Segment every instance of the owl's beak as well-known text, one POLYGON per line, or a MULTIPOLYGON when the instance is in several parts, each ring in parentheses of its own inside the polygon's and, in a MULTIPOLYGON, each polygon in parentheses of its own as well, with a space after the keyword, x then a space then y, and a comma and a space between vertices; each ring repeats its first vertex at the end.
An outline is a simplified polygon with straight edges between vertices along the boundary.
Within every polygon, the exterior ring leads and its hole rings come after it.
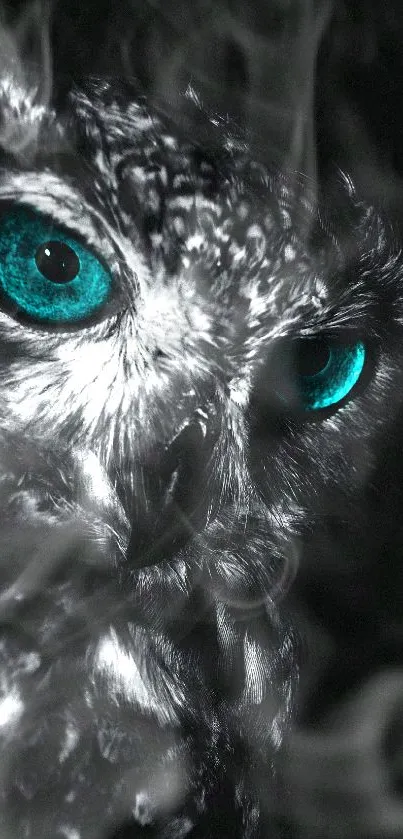
POLYGON ((216 436, 212 431, 207 413, 200 410, 181 430, 165 450, 162 458, 158 460, 158 474, 147 474, 148 496, 153 499, 146 514, 134 517, 133 526, 127 554, 127 558, 132 568, 144 568, 171 559, 179 553, 186 545, 205 525, 210 513, 208 494, 209 464, 216 436))

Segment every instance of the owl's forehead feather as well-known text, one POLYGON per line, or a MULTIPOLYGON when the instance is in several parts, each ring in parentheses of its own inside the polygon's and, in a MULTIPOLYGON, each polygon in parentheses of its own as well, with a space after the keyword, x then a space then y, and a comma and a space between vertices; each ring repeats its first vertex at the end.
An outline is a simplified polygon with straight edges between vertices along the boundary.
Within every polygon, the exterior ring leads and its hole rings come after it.
MULTIPOLYGON (((148 202, 145 211, 154 210, 158 199, 163 203, 162 211, 171 221, 171 229, 179 224, 176 218, 183 217, 189 238, 200 231, 200 226, 210 226, 212 235, 222 240, 229 236, 243 244, 245 239, 254 238, 256 245, 265 238, 274 252, 284 251, 284 261, 290 262, 311 248, 310 241, 312 231, 320 228, 322 242, 328 250, 332 250, 335 235, 323 205, 319 211, 315 185, 296 172, 280 173, 253 157, 243 137, 224 120, 217 119, 203 111, 193 92, 185 99, 184 113, 177 110, 168 114, 139 96, 125 84, 90 81, 86 90, 74 91, 71 101, 82 130, 87 137, 96 137, 96 145, 81 148, 103 180, 113 181, 118 191, 122 181, 131 184, 138 200, 148 202), (197 217, 199 230, 191 230, 191 222, 197 217)), ((351 183, 341 175, 339 192, 349 204, 350 215, 354 203, 351 183)), ((356 235, 355 225, 366 223, 352 218, 351 235, 356 235)), ((368 208, 368 227, 374 214, 372 208, 368 208)))
MULTIPOLYGON (((278 173, 254 159, 245 141, 233 126, 206 113, 192 96, 182 98, 183 106, 177 106, 170 112, 138 95, 134 87, 126 91, 127 84, 98 82, 91 80, 83 89, 71 91, 69 105, 76 118, 79 129, 89 140, 97 140, 92 148, 90 142, 80 147, 80 151, 93 157, 91 162, 105 174, 105 167, 115 172, 130 174, 137 180, 145 180, 156 173, 170 193, 192 196, 197 189, 207 196, 222 196, 222 200, 230 203, 239 216, 246 218, 255 203, 271 205, 279 210, 285 228, 290 226, 290 209, 295 202, 295 188, 299 176, 295 173, 292 179, 278 177, 278 173)), ((313 185, 304 180, 304 193, 300 198, 300 211, 304 205, 307 213, 314 212, 313 185)), ((67 130, 72 125, 68 120, 67 130)))

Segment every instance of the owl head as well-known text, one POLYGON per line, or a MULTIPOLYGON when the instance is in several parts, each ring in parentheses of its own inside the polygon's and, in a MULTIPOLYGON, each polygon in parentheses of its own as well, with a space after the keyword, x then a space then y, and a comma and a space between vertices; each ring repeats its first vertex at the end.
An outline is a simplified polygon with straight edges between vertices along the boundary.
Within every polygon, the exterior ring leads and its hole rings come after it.
POLYGON ((8 440, 20 439, 50 459, 57 450, 63 475, 43 480, 41 505, 57 517, 69 516, 78 496, 84 506, 100 505, 99 516, 107 525, 108 552, 119 572, 149 580, 162 563, 194 569, 216 579, 218 567, 235 582, 240 566, 261 585, 274 555, 284 554, 283 538, 290 545, 308 522, 335 507, 348 508, 369 480, 375 440, 396 414, 394 408, 385 416, 385 402, 398 386, 400 366, 393 343, 400 324, 399 251, 380 216, 359 202, 348 179, 341 175, 334 195, 319 206, 312 189, 301 176, 281 176, 250 159, 244 139, 230 134, 224 121, 206 116, 191 91, 186 112, 176 119, 144 101, 129 84, 95 80, 69 92, 57 109, 35 105, 10 76, 2 82, 3 122, 24 128, 25 144, 2 136, 0 262, 1 430, 8 440), (233 552, 242 532, 246 545, 254 543, 254 527, 265 545, 252 562, 234 559, 233 552), (229 556, 216 561, 220 544, 229 556))

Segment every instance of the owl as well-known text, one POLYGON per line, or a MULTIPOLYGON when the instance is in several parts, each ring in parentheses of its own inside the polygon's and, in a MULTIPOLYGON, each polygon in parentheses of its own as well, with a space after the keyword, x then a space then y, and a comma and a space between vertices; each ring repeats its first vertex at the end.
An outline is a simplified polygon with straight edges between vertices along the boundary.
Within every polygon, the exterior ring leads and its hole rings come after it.
POLYGON ((376 468, 378 450, 397 422, 403 389, 401 252, 388 221, 358 198, 347 175, 337 175, 333 192, 318 199, 304 176, 280 173, 255 160, 244 137, 221 118, 206 114, 191 90, 180 113, 147 102, 130 82, 95 78, 62 93, 53 107, 38 106, 26 88, 10 75, 1 83, 0 236, 0 577, 0 750, 1 834, 4 839, 127 839, 131 837, 256 839, 276 835, 278 758, 294 709, 300 657, 298 635, 283 599, 301 562, 314 550, 318 562, 330 519, 363 530, 367 507, 362 503, 376 468))

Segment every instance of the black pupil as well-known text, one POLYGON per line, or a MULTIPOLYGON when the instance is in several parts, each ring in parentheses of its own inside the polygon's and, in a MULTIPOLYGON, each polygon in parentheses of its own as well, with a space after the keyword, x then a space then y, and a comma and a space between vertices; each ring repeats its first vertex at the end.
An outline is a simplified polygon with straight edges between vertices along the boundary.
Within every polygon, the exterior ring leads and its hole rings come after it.
POLYGON ((297 346, 297 373, 301 376, 312 376, 318 373, 325 368, 329 360, 330 354, 330 348, 328 342, 321 340, 305 340, 299 342, 297 346))
POLYGON ((80 270, 80 262, 74 250, 65 243, 58 241, 48 241, 40 246, 36 252, 35 257, 36 265, 45 278, 53 282, 62 284, 73 280, 80 270))

